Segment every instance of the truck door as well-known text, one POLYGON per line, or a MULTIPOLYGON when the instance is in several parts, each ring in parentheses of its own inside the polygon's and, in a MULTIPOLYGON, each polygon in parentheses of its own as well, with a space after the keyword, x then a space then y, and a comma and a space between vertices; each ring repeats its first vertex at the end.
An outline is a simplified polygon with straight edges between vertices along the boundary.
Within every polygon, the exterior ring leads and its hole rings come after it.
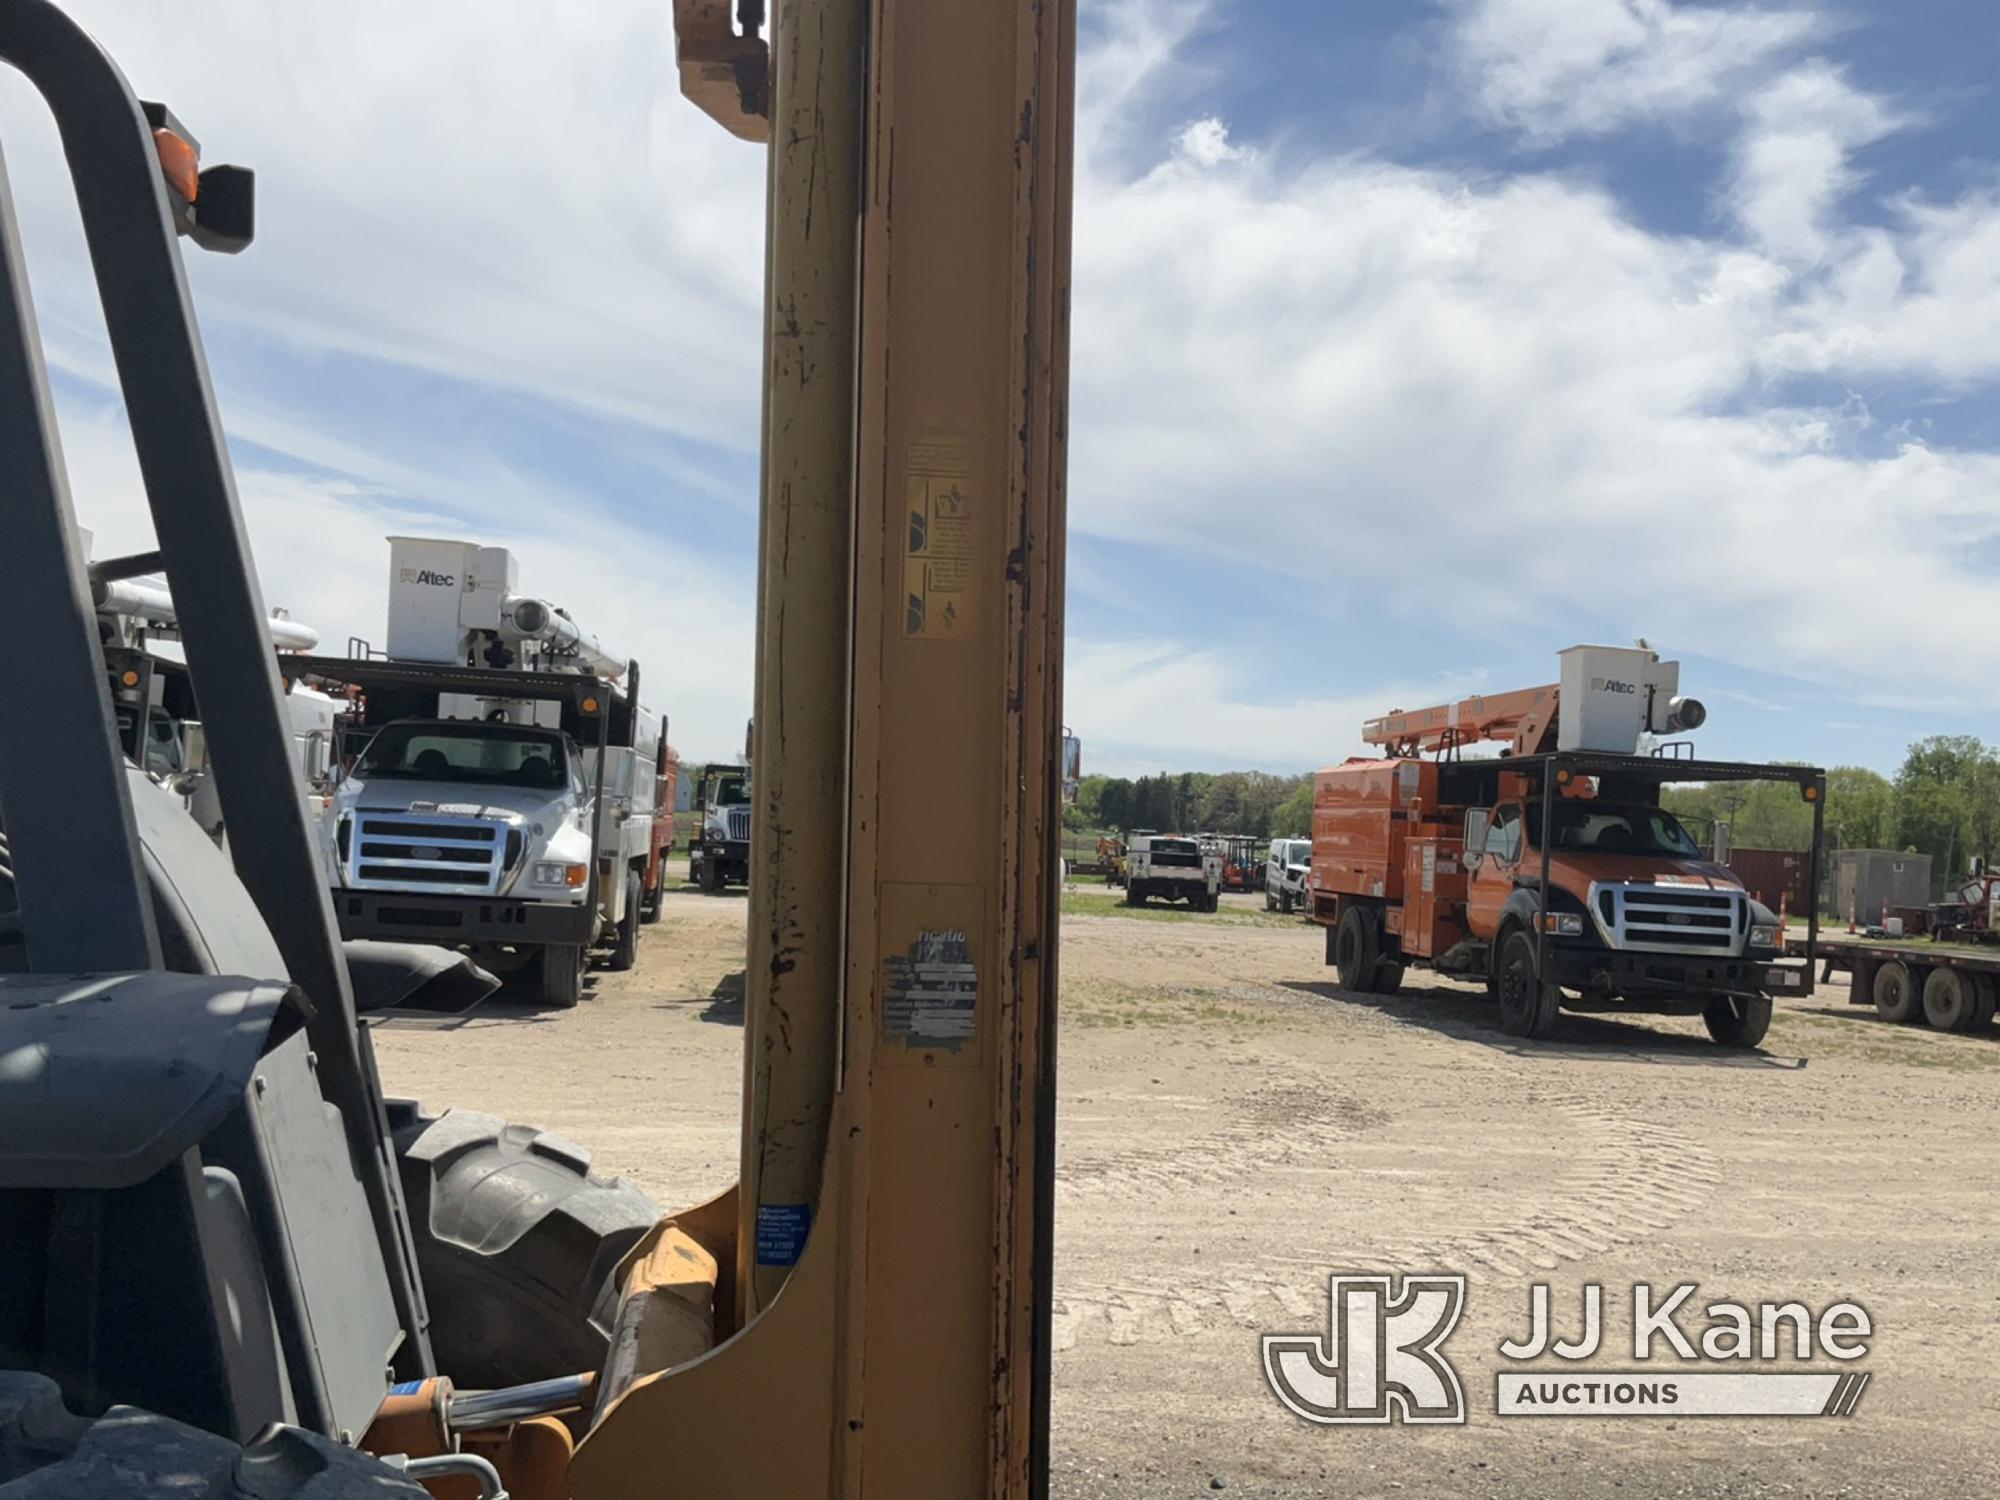
POLYGON ((1523 807, 1515 801, 1495 807, 1486 832, 1485 853, 1478 859, 1468 886, 1467 927, 1476 938, 1491 939, 1496 932, 1506 903, 1514 889, 1514 880, 1524 845, 1523 807))

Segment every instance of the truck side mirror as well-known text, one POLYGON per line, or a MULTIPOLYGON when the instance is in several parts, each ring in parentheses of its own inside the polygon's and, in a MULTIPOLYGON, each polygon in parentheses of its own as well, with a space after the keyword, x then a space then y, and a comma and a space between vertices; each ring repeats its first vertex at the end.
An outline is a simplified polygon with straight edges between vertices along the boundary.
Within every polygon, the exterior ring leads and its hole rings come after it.
POLYGON ((182 772, 193 774, 205 772, 210 767, 204 727, 200 721, 184 720, 178 724, 182 750, 182 772))
POLYGON ((1490 809, 1476 808, 1466 810, 1463 839, 1463 857, 1468 869, 1475 868, 1485 853, 1491 815, 1490 809))

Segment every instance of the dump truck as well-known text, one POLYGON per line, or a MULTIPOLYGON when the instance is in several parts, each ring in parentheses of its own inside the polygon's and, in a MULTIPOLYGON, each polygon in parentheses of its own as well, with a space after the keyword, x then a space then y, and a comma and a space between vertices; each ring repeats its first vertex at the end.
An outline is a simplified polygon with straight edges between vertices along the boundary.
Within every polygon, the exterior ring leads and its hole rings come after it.
POLYGON ((348 658, 294 657, 290 670, 350 694, 341 727, 342 770, 320 824, 321 850, 343 937, 435 942, 466 949, 495 972, 534 966, 543 1003, 563 1009, 579 1003, 589 950, 602 944, 615 971, 635 964, 650 879, 658 911, 659 850, 655 838, 668 754, 661 719, 639 700, 639 664, 605 647, 557 606, 519 591, 519 564, 508 549, 449 539, 390 537, 388 631, 383 652, 356 640, 348 658))
POLYGON ((1769 1028, 1773 995, 1811 993, 1818 920, 1810 917, 1805 965, 1784 958, 1778 917, 1702 851, 1659 799, 1665 784, 1763 780, 1793 783, 1813 809, 1815 884, 1825 775, 1813 768, 1697 760, 1683 735, 1704 723, 1706 708, 1678 692, 1679 667, 1646 648, 1578 646, 1562 651, 1558 683, 1372 719, 1362 737, 1385 752, 1327 768, 1316 775, 1309 913, 1326 928, 1326 960, 1348 990, 1394 993, 1412 965, 1483 982, 1497 1000, 1503 1029, 1525 1039, 1549 1036, 1561 1011, 1701 1015, 1717 1043, 1754 1047, 1769 1028), (1500 756, 1470 757, 1463 750, 1497 743, 1500 756))

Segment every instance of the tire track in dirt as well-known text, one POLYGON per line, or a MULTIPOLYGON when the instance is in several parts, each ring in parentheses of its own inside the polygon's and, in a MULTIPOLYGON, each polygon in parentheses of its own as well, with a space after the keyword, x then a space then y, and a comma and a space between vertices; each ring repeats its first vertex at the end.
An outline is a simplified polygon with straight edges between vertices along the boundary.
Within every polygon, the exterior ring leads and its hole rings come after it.
MULTIPOLYGON (((1387 1238, 1360 1248, 1346 1267, 1280 1257, 1207 1275, 1178 1267, 1171 1287, 1111 1284, 1061 1285, 1054 1303, 1053 1342, 1058 1352, 1094 1338, 1124 1345, 1196 1335, 1219 1327, 1314 1327, 1325 1315, 1325 1277, 1339 1269, 1459 1270, 1475 1281, 1524 1279, 1644 1238, 1701 1207, 1721 1177, 1712 1154, 1678 1130, 1630 1117, 1597 1101, 1572 1098, 1547 1101, 1562 1126, 1548 1137, 1576 1143, 1571 1166, 1521 1194, 1517 1207, 1502 1218, 1433 1236, 1387 1238)), ((1387 1122, 1386 1113, 1303 1082, 1260 1090, 1241 1103, 1241 1119, 1172 1149, 1151 1149, 1075 1164, 1059 1172, 1059 1187, 1073 1194, 1128 1189, 1152 1195, 1203 1190, 1297 1161, 1323 1166, 1327 1147, 1387 1122)))

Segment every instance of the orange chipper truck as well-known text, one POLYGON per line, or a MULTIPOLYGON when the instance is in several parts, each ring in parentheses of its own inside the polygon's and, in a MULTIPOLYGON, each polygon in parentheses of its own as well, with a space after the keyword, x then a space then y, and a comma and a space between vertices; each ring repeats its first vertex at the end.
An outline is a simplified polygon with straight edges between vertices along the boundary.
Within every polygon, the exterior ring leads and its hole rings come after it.
POLYGON ((1362 735, 1383 757, 1352 759, 1317 774, 1309 898, 1311 915, 1327 928, 1326 959, 1348 990, 1394 992, 1410 964, 1486 983, 1507 1033, 1537 1039, 1552 1032, 1560 1010, 1701 1015, 1716 1042, 1755 1047, 1769 1027, 1773 992, 1811 993, 1818 918, 1809 912, 1805 962, 1783 963, 1779 921, 1728 869, 1707 860, 1659 798, 1667 783, 1793 782, 1814 811, 1811 888, 1817 889, 1825 777, 1817 768, 1699 761, 1685 739, 1640 754, 1641 738, 1690 732, 1707 717, 1699 701, 1678 696, 1679 667, 1646 649, 1579 646, 1561 652, 1560 683, 1372 720, 1362 735), (1463 749, 1483 742, 1500 744, 1498 756, 1465 757, 1463 749))

